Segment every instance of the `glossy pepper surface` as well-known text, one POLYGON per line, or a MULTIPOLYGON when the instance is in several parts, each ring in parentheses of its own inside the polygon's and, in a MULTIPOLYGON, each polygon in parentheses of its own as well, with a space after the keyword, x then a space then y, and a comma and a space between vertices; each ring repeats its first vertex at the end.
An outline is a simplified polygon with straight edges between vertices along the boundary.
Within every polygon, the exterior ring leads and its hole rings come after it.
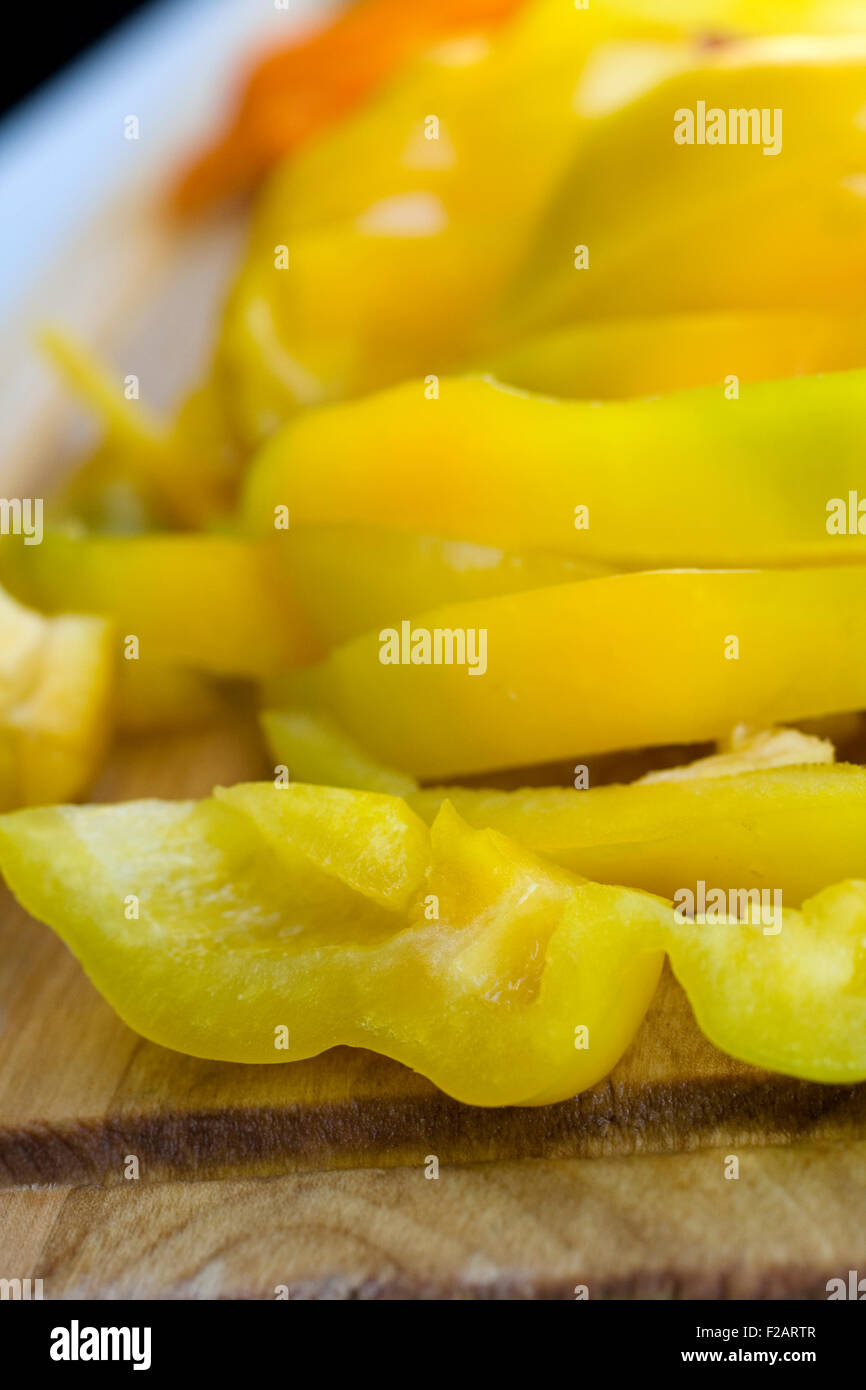
POLYGON ((561 552, 582 563, 611 566, 843 564, 866 555, 866 517, 848 526, 848 497, 861 487, 860 438, 866 411, 866 370, 754 384, 728 400, 721 385, 644 401, 612 402, 557 401, 521 393, 481 378, 442 381, 439 399, 427 399, 422 382, 410 382, 375 396, 309 413, 281 431, 259 454, 248 480, 243 513, 251 532, 273 536, 275 507, 289 506, 293 525, 333 523, 383 525, 523 551, 561 552), (845 530, 832 529, 831 499, 844 503, 845 530))
POLYGON ((620 575, 440 608, 406 619, 397 628, 371 632, 339 647, 292 682, 302 703, 318 704, 379 761, 427 780, 554 761, 572 755, 725 737, 740 721, 762 728, 776 722, 862 708, 866 700, 866 566, 806 570, 666 571, 620 575))
POLYGON ((0 820, 0 857, 7 880, 28 909, 57 928, 122 1017, 151 1040, 197 1055, 251 1063, 297 1059, 341 1043, 372 1048, 413 1066, 459 1099, 476 1104, 545 1104, 600 1081, 629 1044, 652 997, 666 949, 710 1037, 734 1054, 781 1071, 831 1082, 866 1076, 866 883, 854 880, 826 889, 796 911, 779 912, 769 933, 760 922, 730 914, 712 925, 678 920, 670 904, 644 893, 589 882, 538 858, 496 832, 472 830, 445 804, 429 832, 399 798, 299 786, 247 785, 201 803, 128 803, 121 807, 57 808, 15 813, 0 820))

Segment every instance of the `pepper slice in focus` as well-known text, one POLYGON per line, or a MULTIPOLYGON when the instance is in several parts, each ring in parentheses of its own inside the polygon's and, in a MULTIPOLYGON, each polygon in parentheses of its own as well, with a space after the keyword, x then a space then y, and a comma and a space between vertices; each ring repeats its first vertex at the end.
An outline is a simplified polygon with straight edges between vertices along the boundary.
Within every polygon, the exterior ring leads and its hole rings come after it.
POLYGON ((665 571, 620 575, 439 608, 335 648, 321 664, 287 678, 299 704, 323 708, 376 760, 430 781, 607 751, 723 738, 740 722, 756 727, 865 707, 866 691, 866 566, 803 570, 665 571))
POLYGON ((679 921, 670 904, 642 892, 588 882, 529 853, 493 830, 471 830, 446 802, 428 834, 399 799, 362 793, 260 784, 225 789, 203 803, 130 803, 114 807, 57 807, 14 813, 0 818, 0 859, 6 879, 25 907, 57 928, 120 1015, 147 1038, 194 1055, 235 1061, 270 1062, 304 1058, 338 1044, 365 1046, 412 1065, 458 1099, 480 1105, 552 1103, 600 1081, 630 1043, 651 1000, 666 949, 708 1035, 733 1056, 820 1081, 853 1081, 866 1077, 866 881, 841 882, 775 919, 771 930, 729 913, 717 922, 679 921), (138 917, 127 916, 129 893, 137 897, 138 917), (335 855, 332 827, 342 832, 335 855))
MULTIPOLYGON (((293 789, 235 788, 203 803, 128 803, 114 807, 63 807, 10 815, 0 820, 0 859, 7 881, 27 909, 59 930, 98 988, 127 1023, 149 1039, 192 1055, 255 1063, 298 1060, 339 1044, 371 1048, 419 1070, 461 1101, 482 1105, 549 1103, 592 1085, 612 1067, 632 1038, 653 995, 663 958, 658 946, 645 948, 616 920, 572 899, 580 881, 491 833, 468 830, 453 811, 439 817, 430 836, 426 867, 409 913, 383 907, 371 898, 394 868, 375 861, 375 845, 393 843, 394 808, 401 803, 357 793, 354 836, 342 845, 343 865, 333 865, 331 837, 323 838, 327 867, 316 860, 315 816, 302 793, 297 842, 291 833, 293 789), (276 855, 255 827, 269 825, 284 796, 288 807, 278 818, 286 835, 276 855), (353 846, 359 851, 351 889, 339 876, 353 846), (128 921, 124 908, 129 893, 139 898, 139 917, 128 921), (576 1029, 588 1029, 589 1048, 575 1046, 576 1029)), ((645 917, 664 919, 667 909, 642 895, 634 895, 645 917)))

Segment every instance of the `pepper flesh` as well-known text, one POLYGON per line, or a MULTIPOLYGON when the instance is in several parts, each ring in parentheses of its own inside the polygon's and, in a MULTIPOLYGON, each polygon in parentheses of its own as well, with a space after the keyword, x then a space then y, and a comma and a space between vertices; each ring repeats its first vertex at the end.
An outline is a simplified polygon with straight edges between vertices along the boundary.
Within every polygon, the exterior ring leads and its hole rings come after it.
POLYGON ((621 575, 436 609, 408 620, 392 633, 375 631, 333 650, 322 664, 297 673, 294 681, 301 704, 321 705, 374 758, 426 780, 546 762, 575 755, 723 737, 741 721, 761 728, 776 722, 862 708, 866 700, 866 567, 803 570, 704 572, 677 571, 621 575), (485 641, 484 670, 469 668, 469 637, 479 650, 485 641), (446 636, 459 659, 461 634, 467 654, 462 664, 447 664, 446 636), (442 664, 436 664, 433 640, 439 633, 442 664))
POLYGON ((528 550, 516 551, 377 526, 340 525, 312 527, 296 526, 274 543, 274 550, 308 625, 327 648, 411 614, 442 604, 528 590, 603 575, 608 567, 562 555, 528 550))
POLYGON ((718 885, 782 890, 786 906, 797 906, 829 884, 851 877, 866 879, 866 769, 853 764, 825 764, 765 769, 718 777, 576 789, 549 787, 504 791, 447 786, 428 788, 408 795, 409 803, 427 823, 433 821, 445 799, 473 827, 489 827, 586 878, 634 887, 671 899, 679 888, 701 880, 718 885))
POLYGON ((136 505, 155 525, 198 526, 207 518, 228 512, 237 483, 237 463, 228 447, 214 390, 194 391, 169 425, 154 417, 140 399, 127 400, 109 370, 81 342, 57 328, 45 328, 38 343, 74 393, 94 412, 106 432, 102 447, 79 468, 63 489, 62 499, 68 512, 98 512, 106 506, 105 495, 122 480, 136 505))
POLYGON ((650 396, 715 384, 745 383, 851 369, 866 366, 866 316, 862 313, 738 313, 729 311, 595 320, 577 323, 521 340, 491 355, 484 368, 500 381, 528 391, 556 397, 595 400, 650 396))
MULTIPOLYGON (((440 818, 430 840, 429 877, 421 883, 418 905, 407 914, 384 908, 305 857, 289 839, 275 856, 255 830, 255 822, 222 800, 199 803, 129 803, 117 807, 53 808, 0 820, 0 858, 7 881, 25 906, 60 932, 106 998, 132 1027, 155 1042, 199 1056, 246 1062, 277 1062, 308 1057, 339 1043, 372 1048, 418 1069, 459 1100, 482 1105, 548 1103, 591 1085, 609 1070, 632 1038, 655 989, 662 960, 659 949, 646 950, 591 910, 576 911, 570 903, 577 881, 565 871, 541 862, 492 833, 469 831, 454 813, 440 818), (130 892, 140 898, 139 919, 127 921, 123 901, 130 892), (583 1051, 574 1046, 576 1026, 588 1027, 593 1046, 583 1051), (432 893, 438 901, 438 920, 426 920, 423 903, 432 893), (288 1051, 274 1043, 280 1028, 288 1029, 288 1051)), ((368 802, 358 815, 356 847, 377 830, 368 802)), ((279 798, 294 789, 259 788, 266 825, 279 798)), ((375 887, 384 870, 372 866, 375 887)))
POLYGON ((510 289, 509 303, 490 330, 492 342, 502 333, 519 336, 577 318, 721 309, 849 309, 866 305, 863 274, 866 207, 851 174, 862 162, 866 137, 859 124, 866 57, 862 36, 763 39, 703 50, 699 58, 623 103, 606 105, 591 92, 577 93, 590 120, 590 135, 578 144, 510 289), (724 141, 695 128, 685 143, 673 133, 678 116, 702 110, 724 112, 724 141), (728 130, 729 112, 768 111, 776 132, 765 122, 758 139, 728 130), (573 242, 588 247, 589 269, 575 270, 573 242))
POLYGON ((42 544, 33 548, 6 541, 2 559, 3 577, 15 593, 42 610, 52 612, 71 607, 113 618, 120 640, 137 635, 141 662, 226 676, 261 678, 314 658, 318 649, 267 548, 230 535, 181 533, 109 537, 58 532, 45 533, 42 544))
POLYGON ((533 334, 580 318, 734 309, 743 311, 860 308, 866 211, 853 174, 862 162, 863 136, 858 126, 866 48, 861 38, 752 40, 700 50, 683 38, 683 11, 671 20, 617 9, 574 15, 558 2, 559 20, 533 18, 548 54, 539 65, 537 37, 521 44, 519 23, 488 60, 479 61, 477 82, 444 110, 442 121, 453 156, 407 171, 406 150, 423 125, 422 110, 443 110, 410 90, 396 109, 377 109, 359 131, 347 126, 331 154, 312 150, 309 170, 287 171, 267 194, 222 326, 217 364, 238 433, 250 443, 267 436, 298 407, 358 395, 413 375, 453 373, 533 334), (784 145, 778 158, 763 159, 760 149, 681 147, 673 141, 673 113, 701 99, 727 109, 784 111, 784 145), (576 238, 592 258, 588 271, 575 268, 576 238), (291 249, 288 273, 275 264, 275 246, 291 249), (334 203, 333 183, 348 183, 347 203, 334 203))
POLYGON ((97 617, 63 615, 49 620, 21 606, 0 589, 0 808, 74 798, 82 792, 94 774, 105 743, 112 698, 112 669, 109 626, 97 617))
POLYGON ((866 881, 849 881, 824 890, 797 911, 786 911, 774 935, 733 916, 711 926, 677 921, 669 903, 642 892, 588 882, 532 855, 493 830, 471 830, 449 804, 442 807, 428 836, 397 798, 260 785, 233 788, 204 803, 130 803, 113 807, 59 807, 14 813, 0 818, 0 860, 9 885, 28 909, 54 926, 81 959, 94 982, 128 1023, 156 1042, 200 1056, 257 1063, 300 1059, 339 1043, 372 1048, 413 1066, 460 1100, 481 1105, 551 1103, 601 1080, 629 1044, 651 999, 666 949, 711 1040, 744 1060, 820 1081, 855 1081, 866 1074, 866 881), (336 858, 328 814, 335 811, 343 833, 336 858), (134 891, 140 914, 131 922, 124 908, 134 891))
POLYGON ((336 722, 323 715, 297 709, 287 710, 272 709, 261 712, 260 723, 270 750, 278 765, 287 768, 292 781, 405 796, 417 790, 418 784, 412 777, 376 762, 360 745, 348 738, 336 722))
MULTIPOLYGON (((366 111, 310 146, 301 159, 281 169, 265 189, 253 225, 248 254, 226 308, 215 365, 238 435, 250 443, 265 437, 296 408, 373 389, 416 372, 442 372, 461 357, 518 264, 532 229, 582 129, 573 105, 574 85, 595 42, 616 35, 672 35, 678 27, 618 6, 574 14, 557 1, 527 8, 488 53, 483 48, 431 52, 366 111), (275 268, 275 246, 289 250, 288 275, 275 268), (440 138, 427 139, 426 112, 436 112, 440 138)), ((672 61, 687 62, 689 46, 683 44, 672 61)))
POLYGON ((586 564, 637 566, 850 563, 866 554, 866 531, 847 525, 848 494, 858 495, 862 422, 866 408, 866 370, 755 384, 738 400, 727 400, 719 388, 705 388, 654 400, 593 404, 528 396, 482 378, 443 381, 438 401, 425 399, 423 384, 411 382, 366 399, 313 411, 290 424, 262 449, 248 479, 244 505, 246 524, 256 534, 273 535, 275 506, 289 505, 293 524, 354 523, 391 526, 523 551, 538 550, 566 554, 586 564), (828 532, 830 499, 840 499, 847 509, 844 532, 828 532))

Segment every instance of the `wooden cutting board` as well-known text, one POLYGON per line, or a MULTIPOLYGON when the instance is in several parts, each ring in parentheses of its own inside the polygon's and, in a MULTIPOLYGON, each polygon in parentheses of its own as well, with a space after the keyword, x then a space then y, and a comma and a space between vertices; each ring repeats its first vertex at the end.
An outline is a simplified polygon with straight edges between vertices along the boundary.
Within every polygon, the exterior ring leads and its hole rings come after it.
MULTIPOLYGON (((866 1265, 866 1087, 825 1087, 772 1076, 722 1056, 699 1033, 680 987, 666 974, 647 1018, 628 1053, 605 1082, 568 1102, 536 1110, 487 1110, 459 1105, 398 1064, 345 1047, 308 1062, 257 1067, 201 1062, 146 1043, 119 1021, 51 930, 34 922, 0 888, 0 1189, 0 1277, 44 1278, 46 1297, 271 1297, 281 1284, 295 1297, 573 1297, 575 1284, 588 1284, 591 1297, 824 1297, 826 1279, 866 1265), (724 1178, 729 1155, 740 1161, 739 1179, 724 1178), (430 1154, 439 1158, 439 1180, 426 1178, 430 1154), (138 1159, 138 1178, 127 1178, 130 1155, 138 1159)), ((159 377, 176 391, 210 336, 209 322, 236 250, 238 226, 212 227, 177 244, 147 222, 140 205, 123 207, 63 263, 62 272, 0 343, 4 496, 46 488, 80 440, 44 371, 21 351, 34 322, 59 316, 93 342, 113 345, 115 363, 140 371, 150 400, 159 377)), ((213 785, 268 775, 267 761, 253 722, 242 718, 189 735, 140 739, 116 747, 93 794, 95 800, 205 795, 213 785)))
MULTIPOLYGON (((0 1266, 49 1281, 49 1297, 270 1297, 284 1283, 295 1297, 572 1297, 575 1284, 588 1283, 592 1296, 823 1296, 827 1279, 858 1265, 866 1203, 866 1086, 821 1086, 770 1075, 721 1055, 698 1031, 683 992, 668 973, 632 1047, 606 1081, 572 1100, 540 1109, 488 1110, 460 1105, 399 1064, 348 1047, 299 1063, 247 1067, 188 1058, 143 1041, 118 1020, 53 933, 30 919, 4 892, 0 906, 0 1192, 0 1266), (738 1180, 724 1178, 731 1154, 742 1165, 738 1180), (430 1155, 439 1159, 439 1180, 425 1178, 430 1155), (128 1179, 130 1155, 138 1160, 138 1179, 128 1179)), ((193 734, 143 739, 116 748, 93 795, 101 800, 205 794, 216 783, 267 775, 267 761, 252 720, 244 716, 193 734)))

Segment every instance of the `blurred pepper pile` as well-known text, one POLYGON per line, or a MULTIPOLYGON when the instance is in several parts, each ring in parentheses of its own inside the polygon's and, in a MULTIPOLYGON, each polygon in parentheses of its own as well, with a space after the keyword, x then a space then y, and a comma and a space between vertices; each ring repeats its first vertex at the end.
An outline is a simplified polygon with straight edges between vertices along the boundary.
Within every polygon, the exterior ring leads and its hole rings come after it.
POLYGON ((1 540, 0 801, 19 810, 0 821, 0 866, 18 897, 62 934, 119 1013, 144 1034, 177 1049, 235 1061, 287 1061, 345 1042, 396 1056, 470 1103, 547 1103, 600 1080, 634 1038, 667 952, 709 1038, 742 1059, 819 1081, 866 1079, 866 770, 831 761, 840 718, 866 709, 866 484, 861 445, 866 405, 866 10, 858 3, 793 0, 485 0, 360 0, 310 40, 267 58, 250 74, 230 126, 170 186, 172 215, 204 217, 217 201, 256 190, 246 251, 226 301, 208 376, 167 424, 122 399, 105 369, 59 331, 45 334, 45 349, 106 425, 104 441, 55 498, 42 544, 1 540), (47 808, 85 792, 111 731, 185 727, 226 711, 226 681, 254 683, 277 781, 220 790, 207 802, 47 808), (627 786, 518 788, 537 764, 634 749, 652 771, 658 748, 709 743, 717 754, 627 786), (713 925, 679 918, 676 893, 697 881, 785 898, 775 926, 727 912, 713 925), (484 664, 427 661, 412 634, 484 634, 484 664), (460 787, 507 769, 513 791, 460 787), (701 137, 679 140, 684 114, 703 113, 701 137), (403 655, 383 663, 385 632, 403 655), (290 1022, 289 1051, 273 1039, 290 1022))

